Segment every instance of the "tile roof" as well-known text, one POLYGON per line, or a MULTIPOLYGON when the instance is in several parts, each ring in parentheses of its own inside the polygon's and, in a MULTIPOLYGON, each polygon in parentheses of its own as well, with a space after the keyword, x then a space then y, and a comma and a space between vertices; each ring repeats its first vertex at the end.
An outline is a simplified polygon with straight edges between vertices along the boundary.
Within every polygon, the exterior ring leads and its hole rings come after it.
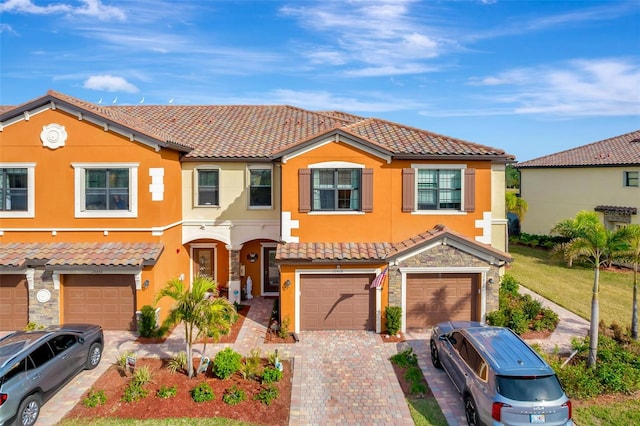
POLYGON ((638 210, 636 207, 613 206, 603 205, 599 205, 594 208, 595 211, 602 212, 609 214, 612 214, 626 216, 636 215, 638 210))
POLYGON ((515 167, 520 168, 555 167, 605 166, 622 165, 640 165, 640 129, 632 132, 582 146, 516 164, 515 167))
POLYGON ((363 243, 343 243, 321 242, 297 243, 288 243, 278 246, 276 256, 277 261, 299 261, 303 262, 314 261, 320 262, 351 261, 365 261, 378 262, 394 258, 446 237, 490 254, 503 261, 511 261, 511 257, 507 254, 488 245, 483 244, 454 231, 443 225, 437 225, 433 229, 396 243, 383 242, 363 243))
POLYGON ((269 161, 282 150, 339 130, 379 147, 395 156, 478 156, 512 161, 515 157, 498 149, 375 118, 366 118, 340 111, 314 112, 291 106, 281 105, 158 105, 102 106, 83 101, 50 89, 45 96, 11 109, 0 109, 0 122, 18 113, 52 102, 60 102, 105 120, 183 151, 190 151, 185 155, 185 159, 262 159, 269 161))
POLYGON ((97 266, 110 267, 139 267, 155 264, 163 250, 163 245, 159 243, 77 243, 63 242, 61 243, 0 243, 0 267, 11 268, 20 268, 25 267, 32 263, 37 263, 41 265, 63 267, 93 267, 97 266))

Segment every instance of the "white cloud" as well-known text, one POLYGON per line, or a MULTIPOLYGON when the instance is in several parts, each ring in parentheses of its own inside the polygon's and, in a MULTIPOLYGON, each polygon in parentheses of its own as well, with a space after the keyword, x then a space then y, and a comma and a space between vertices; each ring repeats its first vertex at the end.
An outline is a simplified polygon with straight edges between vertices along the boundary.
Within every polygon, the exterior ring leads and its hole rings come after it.
POLYGON ((88 78, 82 86, 87 89, 102 90, 113 92, 138 93, 139 89, 136 86, 126 81, 124 78, 110 75, 96 75, 88 78))
POLYGON ((7 33, 15 35, 17 35, 17 33, 13 28, 12 26, 4 23, 0 23, 0 34, 7 33))
POLYGON ((640 114, 640 64, 624 59, 601 59, 599 60, 574 60, 567 63, 562 67, 554 67, 544 66, 511 70, 497 75, 471 79, 470 84, 478 86, 488 86, 497 89, 503 87, 511 92, 508 96, 496 95, 492 102, 499 104, 510 103, 515 114, 549 114, 571 116, 627 116, 640 114))
POLYGON ((98 19, 104 21, 109 21, 113 19, 120 21, 126 20, 126 16, 122 9, 116 7, 103 5, 100 0, 80 0, 83 6, 77 7, 64 3, 50 4, 43 6, 35 5, 32 0, 8 0, 0 5, 0 13, 5 12, 42 15, 57 14, 65 14, 79 16, 86 16, 98 19))

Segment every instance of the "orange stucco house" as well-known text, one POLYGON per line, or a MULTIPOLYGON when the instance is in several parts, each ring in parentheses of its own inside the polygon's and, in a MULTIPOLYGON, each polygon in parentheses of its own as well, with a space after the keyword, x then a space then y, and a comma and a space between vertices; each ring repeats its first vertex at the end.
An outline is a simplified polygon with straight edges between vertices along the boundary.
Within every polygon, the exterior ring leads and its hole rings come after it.
MULTIPOLYGON (((498 283, 510 256, 504 252, 507 236, 504 203, 504 167, 513 157, 503 151, 387 121, 334 112, 316 112, 288 106, 99 106, 54 91, 17 107, 0 107, 0 330, 22 328, 28 322, 43 324, 84 321, 101 323, 105 329, 136 329, 136 313, 144 304, 151 304, 157 291, 170 279, 192 280, 199 275, 211 276, 235 301, 242 294, 279 299, 281 319, 294 331, 348 329, 384 331, 384 309, 390 305, 403 307, 403 328, 425 327, 445 319, 483 319, 486 312, 497 307, 498 283)), ((166 300, 157 307, 159 319, 165 318, 166 300)))

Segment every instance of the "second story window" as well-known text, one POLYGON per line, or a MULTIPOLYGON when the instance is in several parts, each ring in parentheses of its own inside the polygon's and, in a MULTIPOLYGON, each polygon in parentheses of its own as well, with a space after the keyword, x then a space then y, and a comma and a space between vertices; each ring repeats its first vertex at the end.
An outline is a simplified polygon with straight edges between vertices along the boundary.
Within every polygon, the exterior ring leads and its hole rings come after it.
POLYGON ((627 187, 636 187, 640 186, 640 180, 639 178, 640 172, 634 171, 625 171, 624 174, 624 186, 627 187))
POLYGON ((319 211, 354 210, 360 210, 361 169, 312 169, 312 210, 319 211))
POLYGON ((138 163, 72 163, 75 176, 75 217, 96 218, 126 218, 137 217, 138 211, 138 163))
POLYGON ((219 170, 215 169, 199 169, 197 172, 197 181, 198 185, 197 190, 197 206, 219 206, 219 170))
POLYGON ((438 169, 417 169, 417 210, 425 210, 448 209, 460 210, 461 206, 462 183, 461 178, 461 170, 447 169, 442 170, 438 169))
POLYGON ((27 168, 0 168, 0 211, 15 211, 24 212, 28 210, 28 177, 27 168))
POLYGON ((250 175, 249 202, 250 207, 271 207, 272 203, 271 196, 272 198, 272 176, 271 169, 267 169, 251 168, 249 171, 250 175))
POLYGON ((124 168, 120 169, 107 169, 89 169, 85 170, 85 210, 129 210, 129 169, 124 168))

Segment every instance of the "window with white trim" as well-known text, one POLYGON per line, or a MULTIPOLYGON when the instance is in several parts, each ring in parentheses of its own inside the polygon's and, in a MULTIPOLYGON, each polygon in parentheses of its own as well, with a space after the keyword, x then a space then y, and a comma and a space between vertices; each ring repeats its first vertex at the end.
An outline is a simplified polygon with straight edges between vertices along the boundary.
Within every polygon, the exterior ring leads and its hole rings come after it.
POLYGON ((332 211, 347 210, 356 211, 360 210, 361 169, 312 169, 312 210, 317 211, 332 211))
POLYGON ((196 179, 197 184, 196 197, 197 195, 196 204, 198 206, 219 206, 219 169, 196 169, 197 178, 196 179))
POLYGON ((138 163, 77 163, 71 165, 75 168, 76 191, 76 217, 137 217, 137 185, 138 163))
POLYGON ((624 174, 624 186, 627 187, 636 187, 640 186, 640 172, 636 171, 625 171, 624 174))
POLYGON ((34 217, 34 175, 35 163, 0 163, 0 217, 9 218, 30 217, 34 217))
POLYGON ((253 208, 266 208, 272 206, 272 170, 269 168, 265 168, 251 167, 249 170, 249 206, 253 208))
POLYGON ((417 183, 416 192, 417 210, 434 210, 447 209, 460 210, 461 206, 462 185, 461 170, 445 169, 418 169, 416 183, 417 183))

